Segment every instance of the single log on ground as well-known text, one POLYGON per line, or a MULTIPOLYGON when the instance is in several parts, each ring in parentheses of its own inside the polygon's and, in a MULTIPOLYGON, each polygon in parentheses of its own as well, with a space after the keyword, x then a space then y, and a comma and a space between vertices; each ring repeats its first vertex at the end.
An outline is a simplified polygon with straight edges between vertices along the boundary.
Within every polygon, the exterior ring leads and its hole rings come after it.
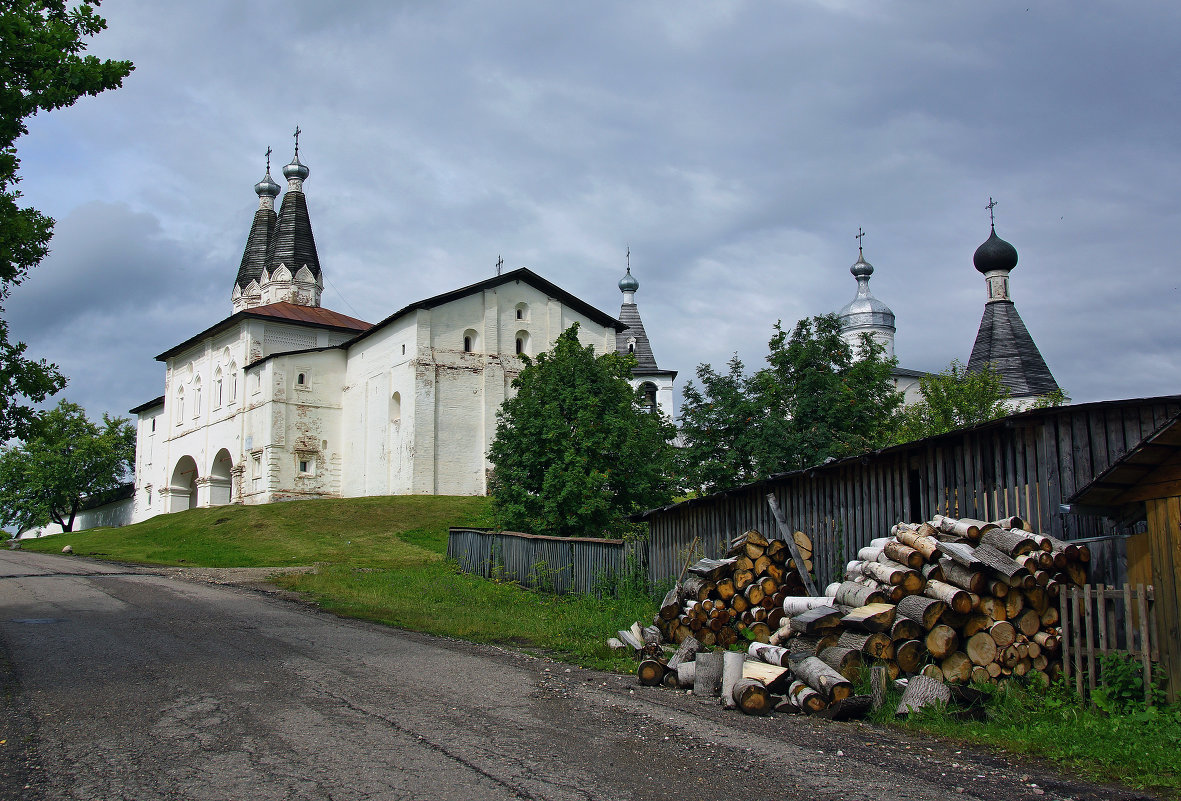
POLYGON ((817 692, 802 681, 797 680, 789 687, 788 699, 794 706, 807 714, 813 714, 820 711, 826 707, 827 703, 821 693, 817 692))
POLYGON ((750 678, 739 678, 731 689, 731 706, 736 705, 746 714, 753 715, 765 714, 770 711, 771 703, 769 689, 756 679, 750 678))
POLYGON ((887 691, 887 679, 885 667, 881 665, 875 665, 871 667, 870 685, 871 683, 871 708, 875 711, 883 706, 885 702, 887 691))
POLYGON ((942 659, 956 650, 959 644, 959 639, 955 630, 951 627, 944 624, 940 624, 932 628, 925 638, 925 646, 935 659, 942 659))
POLYGON ((997 644, 988 631, 979 631, 968 638, 964 648, 967 655, 975 665, 982 666, 994 661, 997 655, 997 644))
POLYGON ((940 664, 946 682, 959 684, 966 683, 971 680, 971 674, 974 664, 968 656, 962 651, 954 651, 943 659, 940 664))
POLYGON ((936 581, 929 581, 923 591, 927 597, 942 601, 953 611, 962 614, 966 614, 971 611, 973 603, 970 593, 947 583, 936 581))
POLYGON ((838 721, 862 719, 869 713, 872 702, 870 695, 853 695, 847 698, 835 702, 817 713, 817 717, 838 721))
POLYGON ((888 631, 893 623, 896 615, 896 605, 877 603, 855 608, 841 618, 841 622, 844 626, 871 633, 888 631))
POLYGON ((696 661, 684 662, 678 665, 676 670, 678 686, 682 688, 691 688, 695 686, 696 661))
POLYGON ((637 676, 641 685, 648 686, 655 686, 660 685, 666 671, 666 667, 657 660, 647 659, 640 662, 637 671, 637 676))
POLYGON ((792 665, 792 671, 796 676, 822 695, 828 703, 852 696, 852 685, 848 680, 817 657, 810 657, 792 665))
POLYGON ((694 678, 694 694, 703 697, 716 696, 720 695, 722 676, 722 654, 718 652, 704 652, 698 654, 695 661, 697 666, 694 678))
POLYGON ((897 641, 894 644, 894 660, 902 672, 909 674, 917 672, 926 653, 925 645, 917 639, 897 641))
POLYGON ((732 709, 735 704, 732 693, 735 682, 743 676, 743 667, 745 660, 745 654, 741 652, 734 652, 728 651, 723 653, 722 658, 723 663, 721 685, 721 696, 723 707, 732 709))
POLYGON ((938 561, 943 575, 942 581, 976 594, 981 594, 987 591, 990 578, 987 573, 968 568, 944 556, 938 561))
POLYGON ((897 616, 890 630, 891 639, 896 642, 901 641, 922 639, 925 635, 925 630, 921 624, 908 618, 897 616))
POLYGON ((681 663, 687 661, 691 661, 701 648, 700 642, 692 636, 688 636, 682 641, 677 649, 667 663, 668 670, 676 670, 681 663))
POLYGON ((840 645, 823 649, 817 657, 852 682, 856 682, 859 678, 863 664, 862 653, 858 650, 840 645))
POLYGON ((742 671, 742 678, 758 679, 770 692, 780 694, 785 693, 793 678, 791 671, 785 666, 777 666, 749 659, 743 662, 742 671))
POLYGON ((897 603, 897 614, 920 624, 926 631, 935 626, 947 605, 944 601, 932 597, 916 596, 908 596, 897 603))
POLYGON ((862 634, 849 631, 842 633, 837 641, 837 645, 857 650, 869 656, 880 659, 888 659, 893 657, 893 642, 888 635, 884 633, 862 634))
POLYGON ((813 635, 839 628, 841 616, 839 611, 832 607, 826 606, 811 609, 792 617, 791 621, 792 629, 806 635, 813 635))
POLYGON ((904 716, 912 712, 934 704, 947 704, 951 698, 951 694, 948 688, 943 682, 921 675, 910 677, 906 690, 896 710, 896 716, 904 716))

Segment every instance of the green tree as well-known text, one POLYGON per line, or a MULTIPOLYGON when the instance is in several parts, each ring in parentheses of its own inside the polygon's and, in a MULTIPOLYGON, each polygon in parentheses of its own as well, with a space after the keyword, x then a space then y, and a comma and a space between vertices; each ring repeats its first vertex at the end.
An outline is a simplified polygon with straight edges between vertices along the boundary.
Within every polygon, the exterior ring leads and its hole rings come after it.
POLYGON ((884 358, 884 347, 864 335, 857 355, 841 335, 841 324, 835 313, 799 321, 789 336, 778 322, 769 345, 768 368, 758 373, 758 389, 767 409, 766 435, 772 449, 762 470, 766 474, 809 467, 831 458, 841 458, 881 447, 889 443, 902 397, 893 386, 892 372, 897 360, 884 358))
POLYGON ((729 373, 719 374, 708 364, 700 364, 696 371, 700 389, 690 380, 683 389, 679 422, 683 447, 678 449, 678 460, 684 485, 699 493, 713 492, 756 480, 761 477, 760 468, 767 460, 767 439, 763 430, 766 413, 761 396, 754 389, 752 378, 745 374, 743 364, 736 355, 729 361, 729 373))
POLYGON ((969 371, 957 360, 953 360, 943 371, 921 377, 918 381, 922 400, 902 410, 894 441, 901 443, 916 440, 995 419, 1008 414, 1010 394, 1000 375, 992 366, 987 364, 979 371, 969 371))
POLYGON ((627 382, 634 358, 612 352, 596 358, 592 347, 579 344, 577 323, 558 337, 553 350, 532 360, 523 356, 526 366, 512 384, 517 394, 504 402, 498 414, 497 433, 488 456, 494 465, 490 494, 497 523, 504 528, 558 536, 618 536, 628 531, 627 516, 671 501, 673 486, 672 426, 659 412, 649 412, 638 392, 627 382))
POLYGON ((19 529, 56 522, 65 531, 71 531, 77 513, 84 499, 115 489, 127 478, 133 468, 135 452, 135 429, 125 418, 112 418, 105 414, 101 425, 89 421, 82 407, 62 399, 55 408, 43 414, 33 425, 33 433, 24 443, 0 450, 0 525, 14 525, 19 529))
MULTIPOLYGON (((106 28, 105 20, 93 13, 98 0, 68 10, 63 0, 1 0, 0 5, 0 303, 48 253, 54 220, 32 208, 19 206, 17 139, 27 132, 26 119, 38 113, 70 106, 82 97, 118 87, 134 67, 129 61, 102 60, 83 54, 87 46, 85 40, 106 28)), ((0 441, 27 435, 35 414, 27 404, 40 402, 65 386, 65 379, 55 365, 26 358, 24 344, 8 342, 8 325, 0 319, 0 441)))

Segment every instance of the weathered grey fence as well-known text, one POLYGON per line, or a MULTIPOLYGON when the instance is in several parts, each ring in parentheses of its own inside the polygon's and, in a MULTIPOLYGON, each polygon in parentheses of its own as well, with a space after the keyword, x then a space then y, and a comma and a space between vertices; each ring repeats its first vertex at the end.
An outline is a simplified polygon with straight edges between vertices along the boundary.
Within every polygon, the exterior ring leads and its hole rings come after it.
MULTIPOLYGON (((1116 531, 1104 518, 1064 515, 1058 507, 1065 499, 1181 410, 1181 395, 1154 398, 1103 402, 1028 411, 966 429, 787 474, 725 492, 650 511, 641 516, 650 528, 648 560, 650 578, 659 581, 678 574, 695 537, 703 555, 718 557, 729 539, 752 527, 772 536, 776 530, 765 496, 773 491, 791 527, 805 532, 813 539, 815 572, 821 583, 832 580, 856 551, 874 537, 886 536, 895 522, 927 520, 936 513, 989 520, 1016 514, 1030 521, 1035 529, 1065 539, 1106 536, 1116 531)), ((1115 584, 1115 576, 1096 579, 1115 584)))
POLYGON ((1153 665, 1161 662, 1153 604, 1154 596, 1153 589, 1142 584, 1132 585, 1126 583, 1121 586, 1088 585, 1076 587, 1060 595, 1061 649, 1065 680, 1075 683, 1076 690, 1081 696, 1093 691, 1103 681, 1100 656, 1116 653, 1122 654, 1139 663, 1146 703, 1151 700, 1153 665))
POLYGON ((647 548, 640 544, 615 540, 543 536, 469 528, 450 528, 446 556, 457 561, 464 572, 485 577, 513 581, 528 587, 556 593, 594 593, 612 576, 622 576, 629 568, 629 557, 643 566, 647 548))

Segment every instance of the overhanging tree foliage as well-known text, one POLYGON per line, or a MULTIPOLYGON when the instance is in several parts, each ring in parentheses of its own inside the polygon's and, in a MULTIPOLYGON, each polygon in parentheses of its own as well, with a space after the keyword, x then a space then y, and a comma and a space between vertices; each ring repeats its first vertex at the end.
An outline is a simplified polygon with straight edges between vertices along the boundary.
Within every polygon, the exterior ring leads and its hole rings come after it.
POLYGON ((708 364, 698 367, 701 390, 689 383, 684 391, 680 422, 685 447, 681 452, 683 471, 689 485, 698 492, 718 491, 782 472, 798 469, 888 445, 901 397, 894 389, 891 373, 895 361, 884 357, 882 346, 865 337, 857 355, 840 335, 840 319, 830 314, 800 321, 789 335, 778 323, 769 345, 768 366, 748 377, 737 357, 731 360, 728 375, 717 375, 708 364))
MULTIPOLYGON (((0 5, 0 303, 48 253, 54 220, 32 208, 19 206, 17 139, 27 132, 26 119, 38 113, 70 106, 81 97, 119 87, 134 66, 128 61, 103 60, 83 54, 87 46, 84 38, 96 35, 106 27, 105 21, 94 13, 98 0, 68 10, 63 0, 4 0, 0 5)), ((54 365, 26 358, 24 344, 8 342, 8 325, 0 319, 0 441, 27 436, 34 414, 28 404, 42 401, 65 386, 65 379, 54 365)))
POLYGON ((505 401, 498 415, 497 434, 488 456, 495 466, 490 492, 497 521, 502 528, 558 536, 617 536, 627 532, 626 516, 669 502, 673 493, 671 440, 676 431, 658 412, 651 412, 627 381, 634 358, 612 352, 596 358, 592 347, 579 343, 576 324, 559 336, 552 351, 540 354, 535 361, 523 356, 526 366, 514 381, 515 396, 505 401))
POLYGON ((33 434, 23 443, 0 451, 0 525, 15 526, 20 530, 55 522, 65 531, 71 531, 76 515, 85 499, 117 488, 129 475, 134 466, 135 448, 135 429, 125 418, 111 418, 104 413, 102 425, 90 422, 81 406, 62 400, 55 408, 45 413, 35 422, 33 434))

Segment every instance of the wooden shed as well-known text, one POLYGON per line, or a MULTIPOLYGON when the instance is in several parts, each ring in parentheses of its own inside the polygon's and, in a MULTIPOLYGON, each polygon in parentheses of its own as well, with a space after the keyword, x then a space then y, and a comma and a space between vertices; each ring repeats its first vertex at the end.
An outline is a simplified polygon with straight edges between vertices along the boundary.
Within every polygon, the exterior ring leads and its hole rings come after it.
POLYGON ((1155 611, 1161 662, 1167 676, 1169 702, 1176 702, 1181 694, 1181 415, 1176 415, 1170 421, 1130 450, 1087 484, 1068 498, 1069 510, 1073 514, 1094 515, 1120 521, 1147 520, 1147 560, 1151 565, 1141 565, 1141 570, 1150 575, 1155 595, 1155 611))

